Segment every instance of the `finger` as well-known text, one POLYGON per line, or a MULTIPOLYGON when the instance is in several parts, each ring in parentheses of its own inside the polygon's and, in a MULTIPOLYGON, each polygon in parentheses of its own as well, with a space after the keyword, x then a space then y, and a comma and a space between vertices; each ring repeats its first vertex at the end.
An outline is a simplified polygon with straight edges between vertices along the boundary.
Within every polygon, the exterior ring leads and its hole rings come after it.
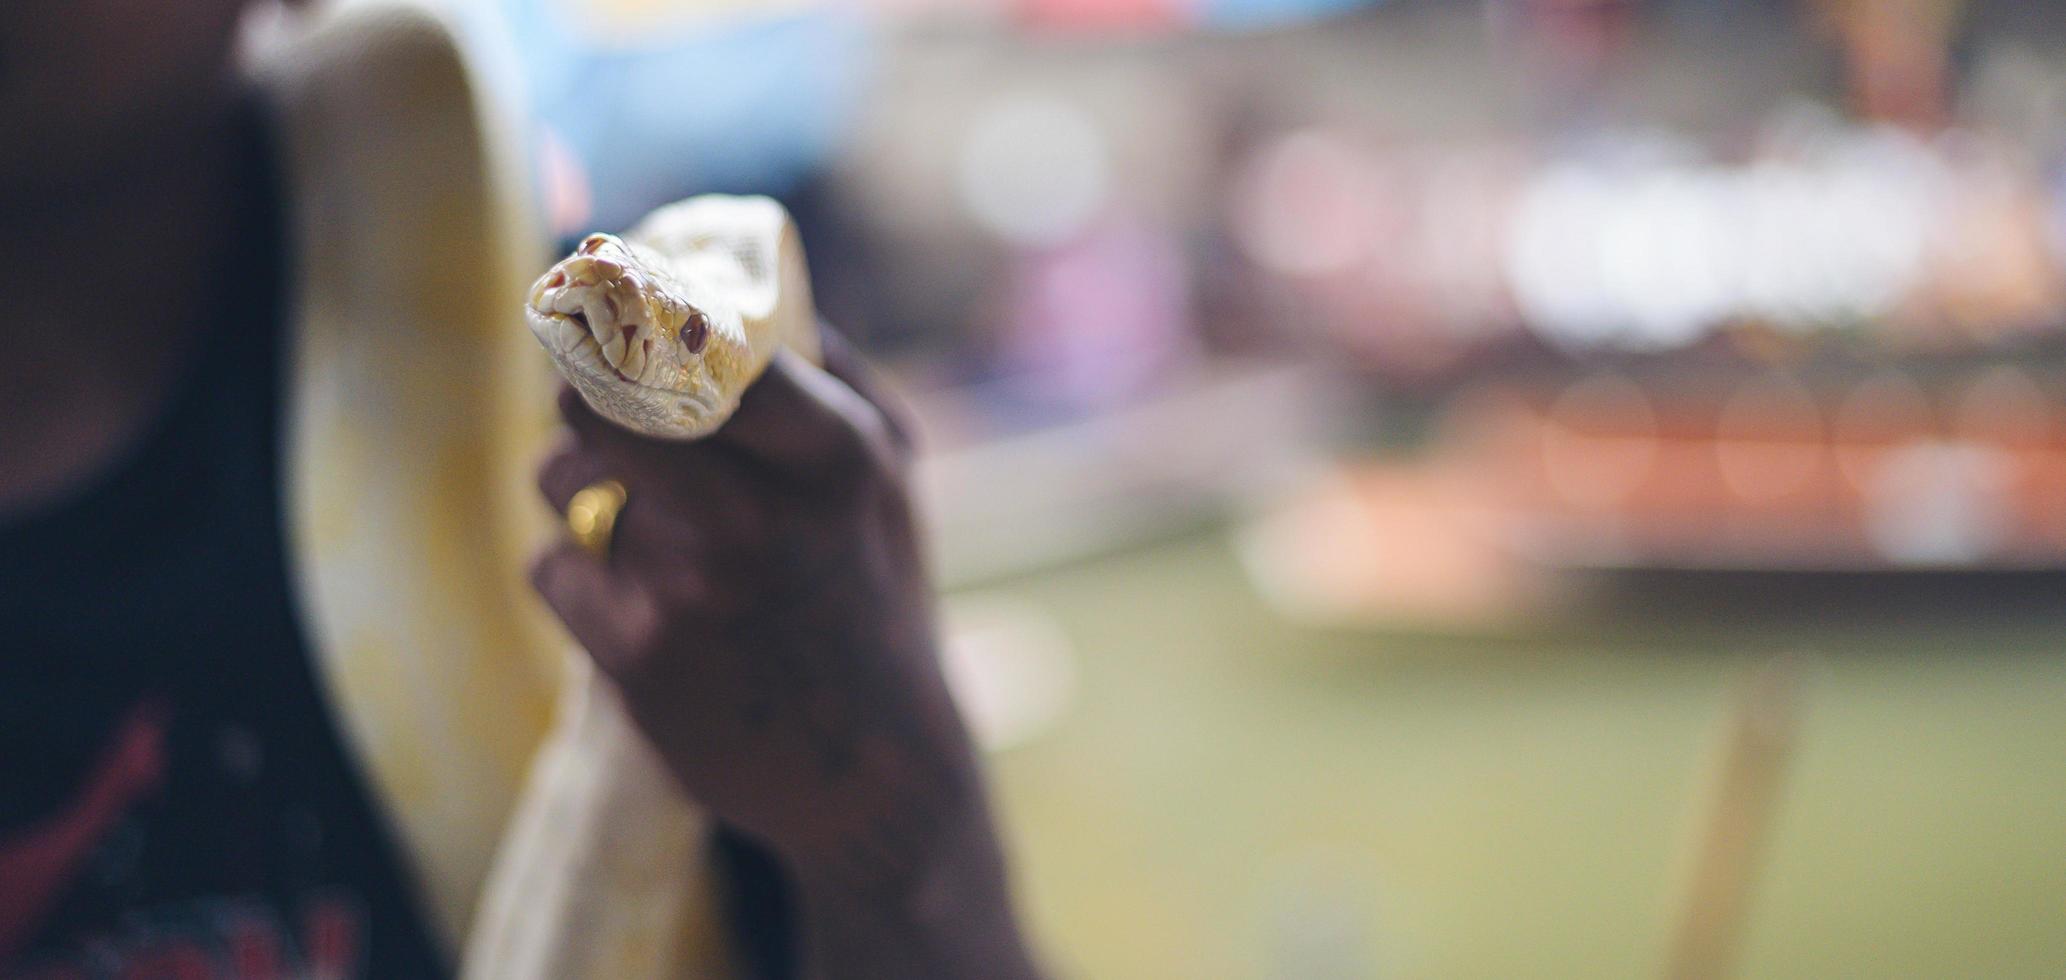
POLYGON ((549 549, 533 563, 530 576, 534 588, 574 637, 606 670, 616 671, 640 655, 650 638, 655 634, 659 619, 657 606, 632 577, 617 572, 571 541, 562 541, 549 549))
POLYGON ((538 472, 538 486, 548 505, 557 513, 564 514, 579 491, 610 476, 605 462, 593 452, 585 450, 575 437, 569 436, 561 439, 540 465, 538 472))
POLYGON ((889 392, 877 373, 855 347, 838 331, 821 324, 820 331, 824 369, 847 385, 875 407, 883 417, 891 438, 900 449, 911 448, 913 428, 909 421, 907 407, 889 392))
MULTIPOLYGON (((647 533, 668 531, 675 522, 663 519, 647 522, 646 517, 672 510, 688 514, 735 514, 755 491, 749 473, 738 461, 686 445, 677 447, 607 447, 594 450, 571 434, 560 441, 539 466, 537 481, 541 494, 554 513, 565 515, 578 493, 609 479, 625 485, 627 499, 618 520, 620 529, 628 518, 648 526, 647 533), (632 517, 634 499, 640 503, 632 517)), ((664 534, 666 541, 677 543, 678 534, 664 534)))
MULTIPOLYGON (((766 520, 754 503, 760 491, 753 477, 739 461, 683 448, 673 451, 685 456, 676 463, 618 481, 626 486, 626 499, 617 516, 609 556, 600 563, 628 571, 672 568, 687 556, 705 556, 712 545, 712 527, 727 533, 726 541, 756 533, 766 520)), ((581 448, 570 436, 541 464, 538 481, 542 495, 556 513, 565 516, 577 494, 599 482, 629 473, 638 466, 581 448)))
POLYGON ((779 353, 766 372, 747 390, 735 415, 711 439, 792 474, 822 473, 875 459, 886 459, 893 444, 885 417, 872 403, 839 379, 786 351, 779 353))

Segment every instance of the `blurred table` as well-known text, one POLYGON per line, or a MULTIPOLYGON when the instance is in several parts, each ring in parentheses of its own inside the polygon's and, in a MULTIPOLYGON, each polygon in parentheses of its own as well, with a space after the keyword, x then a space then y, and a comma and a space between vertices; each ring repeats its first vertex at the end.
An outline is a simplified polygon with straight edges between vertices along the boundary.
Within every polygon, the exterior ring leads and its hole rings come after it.
POLYGON ((1545 635, 1471 638, 1303 630, 1277 620, 1247 586, 1223 534, 1213 531, 992 584, 981 591, 1045 609, 1075 648, 1078 696, 1054 728, 993 761, 1029 914, 1063 977, 1654 977, 1667 933, 1674 873, 1727 693, 1756 661, 1789 650, 1816 656, 1804 728, 1748 923, 1743 976, 2066 976, 2066 585, 2018 580, 2058 599, 2059 613, 1989 610, 1986 602, 1928 611, 1912 602, 1830 604, 1796 591, 1784 616, 1648 597, 1639 611, 1545 635))

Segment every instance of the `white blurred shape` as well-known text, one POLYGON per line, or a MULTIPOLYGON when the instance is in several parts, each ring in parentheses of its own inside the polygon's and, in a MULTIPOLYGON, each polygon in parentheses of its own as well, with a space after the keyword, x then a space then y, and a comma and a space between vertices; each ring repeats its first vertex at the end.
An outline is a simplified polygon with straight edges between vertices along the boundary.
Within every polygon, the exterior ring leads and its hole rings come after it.
POLYGON ((1912 142, 1872 132, 1848 140, 1817 143, 1805 159, 1769 160, 1743 168, 1692 166, 1672 160, 1604 165, 1584 160, 1550 165, 1525 187, 1506 240, 1504 257, 1509 288, 1529 325, 1556 346, 1667 349, 1691 345, 1728 320, 1755 316, 1785 329, 1804 331, 1886 313, 1917 286, 1936 214, 1933 169, 1927 155, 1912 142))
POLYGON ((1023 744, 1053 726, 1072 703, 1077 686, 1073 649, 1057 621, 1038 606, 999 597, 952 599, 945 607, 943 669, 956 701, 983 749, 997 751, 1023 744))
POLYGON ((1093 120, 1079 107, 1054 97, 1027 94, 999 98, 980 107, 962 145, 957 168, 957 188, 964 206, 980 226, 1006 240, 1027 247, 1049 247, 1069 240, 1100 212, 1108 197, 1111 173, 1109 146, 1093 120))
POLYGON ((1727 203, 1712 190, 1712 183, 1690 174, 1666 172, 1640 182, 1602 220, 1601 279, 1630 322, 1626 346, 1648 349, 1667 349, 1688 345, 1729 312, 1730 292, 1727 203))
POLYGON ((1866 531, 1871 544, 1890 562, 1914 566, 1966 566, 1995 553, 2007 539, 2010 509, 2007 497, 2012 461, 2000 450, 1956 442, 1923 442, 1892 451, 1883 458, 1866 489, 1866 531))
POLYGON ((1825 281, 1824 258, 1816 233, 1818 201, 1815 190, 1794 165, 1771 162, 1756 164, 1740 180, 1738 205, 1746 227, 1742 253, 1746 260, 1743 294, 1737 312, 1763 318, 1783 327, 1806 327, 1817 313, 1814 295, 1825 281))
POLYGON ((1829 304, 1843 317, 1866 318, 1888 314, 1918 280, 1929 234, 1931 199, 1925 187, 1891 173, 1869 172, 1828 179, 1825 189, 1832 239, 1825 244, 1832 259, 1828 273, 1829 304))
POLYGON ((1528 323, 1557 346, 1595 346, 1607 342, 1618 330, 1620 316, 1604 278, 1598 232, 1602 217, 1611 209, 1615 188, 1607 181, 1578 167, 1559 167, 1548 171, 1523 192, 1505 251, 1510 287, 1528 323))

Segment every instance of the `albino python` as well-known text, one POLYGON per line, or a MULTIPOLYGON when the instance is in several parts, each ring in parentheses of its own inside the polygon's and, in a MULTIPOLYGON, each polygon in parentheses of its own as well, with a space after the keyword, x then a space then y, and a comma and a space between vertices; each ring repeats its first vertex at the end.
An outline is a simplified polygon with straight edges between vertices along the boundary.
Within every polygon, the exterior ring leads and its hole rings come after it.
POLYGON ((712 196, 694 198, 658 209, 622 237, 598 233, 585 239, 573 254, 554 265, 533 285, 526 308, 528 324, 561 372, 599 414, 633 431, 661 438, 692 439, 716 430, 737 406, 740 396, 784 345, 815 361, 818 350, 815 320, 801 248, 785 210, 769 198, 712 196))
MULTIPOLYGON (((621 237, 593 234, 534 283, 526 301, 526 322, 564 376, 599 414, 633 431, 660 438, 693 439, 718 429, 737 406, 741 395, 784 346, 815 362, 820 348, 801 246, 785 209, 767 198, 703 196, 660 208, 621 237)), ((716 919, 709 894, 681 890, 681 870, 707 858, 697 842, 701 816, 683 799, 607 684, 583 681, 538 766, 547 792, 526 804, 510 833, 463 963, 466 980, 658 980, 662 977, 721 975, 725 968, 688 950, 723 941, 706 930, 716 919)))

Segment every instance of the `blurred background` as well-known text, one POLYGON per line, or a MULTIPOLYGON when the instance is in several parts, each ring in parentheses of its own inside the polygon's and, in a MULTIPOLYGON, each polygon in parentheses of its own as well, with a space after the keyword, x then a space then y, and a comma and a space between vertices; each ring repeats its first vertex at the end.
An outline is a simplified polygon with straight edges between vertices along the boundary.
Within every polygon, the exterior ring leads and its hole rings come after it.
POLYGON ((923 477, 959 690, 991 749, 1028 915, 1061 975, 1089 977, 1598 977, 1737 973, 1756 976, 2066 976, 2066 265, 2066 7, 2037 0, 883 0, 869 4, 664 0, 454 0, 537 120, 541 205, 559 236, 622 228, 659 203, 705 191, 774 193, 804 226, 821 308, 901 381, 928 438, 923 477))

